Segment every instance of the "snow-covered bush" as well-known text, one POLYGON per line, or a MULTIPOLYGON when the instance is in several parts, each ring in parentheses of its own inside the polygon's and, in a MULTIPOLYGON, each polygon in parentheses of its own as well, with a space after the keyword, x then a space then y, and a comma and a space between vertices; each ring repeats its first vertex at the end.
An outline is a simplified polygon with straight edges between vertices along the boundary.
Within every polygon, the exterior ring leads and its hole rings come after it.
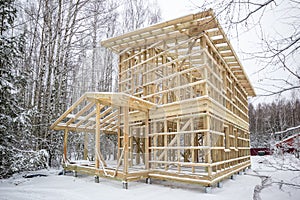
MULTIPOLYGON (((0 171, 0 178, 6 178, 10 176, 15 173, 23 171, 31 171, 41 169, 48 168, 48 163, 49 155, 46 150, 32 151, 22 151, 15 149, 11 152, 9 153, 13 156, 8 156, 4 155, 2 158, 2 163, 4 164, 0 166, 1 170, 0 171)), ((3 150, 2 147, 4 146, 0 146, 1 150, 3 150)))

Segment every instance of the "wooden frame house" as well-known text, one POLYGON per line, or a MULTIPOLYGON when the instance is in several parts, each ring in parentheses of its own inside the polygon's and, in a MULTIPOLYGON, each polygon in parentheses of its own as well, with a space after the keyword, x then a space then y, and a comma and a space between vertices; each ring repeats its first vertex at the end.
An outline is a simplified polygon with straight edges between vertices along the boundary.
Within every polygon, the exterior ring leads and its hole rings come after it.
POLYGON ((122 180, 126 188, 129 181, 144 179, 159 179, 201 184, 205 186, 211 186, 236 173, 243 170, 251 165, 250 160, 248 109, 247 97, 256 95, 238 58, 212 10, 190 15, 144 28, 116 37, 102 41, 101 44, 119 55, 119 66, 118 93, 87 92, 52 124, 51 128, 57 130, 64 130, 64 168, 92 175, 122 180), (67 144, 69 132, 84 132, 95 138, 94 152, 86 152, 89 140, 85 140, 84 160, 88 153, 94 154, 94 161, 85 162, 70 162, 67 158, 67 144), (109 162, 104 159, 100 147, 100 135, 113 134, 117 135, 117 159, 109 162))

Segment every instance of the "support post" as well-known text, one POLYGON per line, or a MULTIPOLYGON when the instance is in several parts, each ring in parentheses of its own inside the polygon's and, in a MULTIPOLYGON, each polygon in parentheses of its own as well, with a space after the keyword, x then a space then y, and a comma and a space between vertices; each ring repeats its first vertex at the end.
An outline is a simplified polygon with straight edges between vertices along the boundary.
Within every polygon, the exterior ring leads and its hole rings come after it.
POLYGON ((100 150, 100 109, 101 111, 100 103, 96 103, 96 125, 95 142, 95 168, 98 169, 99 169, 100 150))
MULTIPOLYGON (((155 135, 153 138, 154 142, 153 143, 154 147, 157 147, 158 145, 158 135, 155 135)), ((157 122, 153 122, 153 133, 157 133, 157 122)), ((157 151, 155 148, 153 151, 153 159, 155 162, 157 159, 157 151)), ((156 169, 157 165, 156 161, 154 164, 152 164, 153 168, 156 169)))
POLYGON ((149 169, 149 152, 150 154, 149 149, 149 111, 146 111, 145 126, 145 167, 148 171, 149 169))
POLYGON ((123 171, 126 178, 128 171, 128 163, 129 145, 128 147, 129 139, 129 107, 130 106, 126 105, 123 107, 124 119, 124 141, 123 145, 124 151, 124 167, 123 171))
MULTIPOLYGON (((177 119, 177 123, 176 126, 177 132, 178 132, 176 136, 177 138, 177 147, 180 147, 180 136, 181 136, 179 132, 180 132, 180 119, 177 119)), ((177 161, 180 162, 181 152, 180 154, 180 149, 178 149, 177 152, 177 161)), ((178 163, 178 173, 180 173, 181 169, 181 167, 178 163)))
MULTIPOLYGON (((200 39, 200 48, 202 49, 206 49, 206 39, 203 35, 200 39)), ((207 61, 206 57, 207 59, 207 57, 205 53, 201 54, 203 55, 203 60, 205 64, 207 61)))
POLYGON ((67 159, 67 150, 68 136, 68 129, 64 129, 64 150, 63 148, 64 152, 63 155, 64 163, 66 163, 67 159))
MULTIPOLYGON (((196 159, 195 158, 195 151, 198 151, 194 149, 191 150, 191 155, 192 163, 195 163, 196 159)), ((191 140, 191 146, 195 147, 195 133, 192 133, 191 140)), ((194 131, 194 118, 191 119, 191 125, 190 123, 191 129, 189 130, 194 131)), ((193 166, 192 169, 192 173, 195 173, 195 166, 193 166)))
MULTIPOLYGON (((204 143, 205 141, 205 146, 212 147, 210 135, 210 131, 209 133, 210 128, 209 115, 208 115, 205 117, 206 123, 205 122, 206 129, 209 131, 205 132, 205 138, 204 143)), ((206 159, 205 159, 208 164, 211 164, 212 162, 211 153, 211 149, 209 149, 207 150, 206 159)), ((208 175, 209 177, 212 176, 212 168, 213 167, 209 166, 207 168, 208 175)))
POLYGON ((89 134, 88 133, 84 133, 84 160, 87 160, 88 158, 88 144, 89 134))
MULTIPOLYGON (((168 147, 168 136, 167 134, 163 136, 164 138, 164 147, 168 147)), ((167 133, 168 131, 167 119, 165 117, 164 122, 164 132, 167 133)), ((168 159, 168 151, 166 148, 164 151, 164 161, 167 161, 168 159)), ((168 164, 165 164, 165 169, 167 172, 168 168, 168 164)))
POLYGON ((95 176, 95 183, 99 183, 99 176, 95 176))
POLYGON ((121 147, 122 149, 121 142, 122 144, 121 137, 121 127, 120 129, 121 121, 121 107, 119 107, 118 110, 118 120, 117 124, 118 128, 117 135, 118 133, 118 137, 117 141, 118 139, 118 143, 117 146, 118 144, 117 155, 117 160, 120 160, 121 154, 121 147))

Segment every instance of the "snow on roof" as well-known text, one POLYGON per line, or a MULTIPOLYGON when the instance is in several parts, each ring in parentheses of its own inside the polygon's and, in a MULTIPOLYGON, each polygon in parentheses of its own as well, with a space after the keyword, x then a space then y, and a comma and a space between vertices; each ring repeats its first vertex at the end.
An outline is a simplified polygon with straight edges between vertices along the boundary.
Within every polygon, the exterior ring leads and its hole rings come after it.
POLYGON ((297 133, 297 134, 290 136, 284 139, 283 140, 276 143, 274 144, 276 145, 280 145, 278 144, 284 143, 294 138, 299 137, 300 139, 300 133, 297 133))
POLYGON ((294 130, 299 128, 299 134, 300 132, 300 125, 298 126, 289 128, 283 131, 276 132, 274 133, 275 135, 280 134, 294 130))

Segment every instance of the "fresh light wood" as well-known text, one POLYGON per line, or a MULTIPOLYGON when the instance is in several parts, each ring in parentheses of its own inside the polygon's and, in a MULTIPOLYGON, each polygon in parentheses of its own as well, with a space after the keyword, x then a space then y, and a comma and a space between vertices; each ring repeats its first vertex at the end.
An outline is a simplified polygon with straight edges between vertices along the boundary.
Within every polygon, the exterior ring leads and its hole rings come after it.
MULTIPOLYGON (((101 42, 101 44, 117 53, 119 57, 118 86, 119 92, 114 93, 104 92, 87 92, 53 123, 52 129, 65 131, 64 142, 64 157, 66 157, 68 131, 74 131, 92 133, 95 137, 95 164, 83 167, 79 164, 65 165, 65 169, 71 169, 81 172, 121 180, 125 182, 149 178, 153 178, 199 184, 209 186, 233 174, 250 166, 250 153, 248 105, 247 98, 256 94, 244 70, 242 65, 212 10, 187 16, 141 29, 113 38, 101 42), (117 155, 111 166, 107 165, 103 156, 105 152, 101 152, 100 145, 104 143, 100 138, 113 134, 117 136, 117 155)), ((85 138, 84 158, 87 158, 87 138, 85 138)))
POLYGON ((67 150, 68 136, 68 129, 64 129, 64 141, 63 146, 64 144, 63 151, 64 149, 63 154, 64 163, 66 163, 68 159, 67 158, 67 150))
POLYGON ((95 168, 98 169, 99 169, 100 157, 100 108, 101 108, 99 103, 97 103, 96 106, 96 126, 95 143, 95 168))

